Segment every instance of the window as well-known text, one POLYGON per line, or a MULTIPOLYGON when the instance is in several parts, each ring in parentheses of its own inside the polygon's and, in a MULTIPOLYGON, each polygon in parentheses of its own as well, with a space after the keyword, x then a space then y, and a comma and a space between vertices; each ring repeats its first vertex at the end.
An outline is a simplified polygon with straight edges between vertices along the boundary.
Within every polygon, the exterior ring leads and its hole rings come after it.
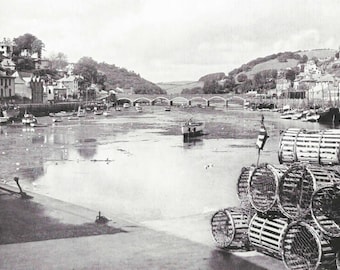
POLYGON ((1 77, 1 86, 3 86, 3 79, 1 77))
POLYGON ((11 86, 11 79, 9 79, 9 86, 11 86))
POLYGON ((9 89, 9 96, 11 97, 12 96, 11 89, 9 89))
POLYGON ((3 89, 1 87, 1 97, 3 97, 3 89))

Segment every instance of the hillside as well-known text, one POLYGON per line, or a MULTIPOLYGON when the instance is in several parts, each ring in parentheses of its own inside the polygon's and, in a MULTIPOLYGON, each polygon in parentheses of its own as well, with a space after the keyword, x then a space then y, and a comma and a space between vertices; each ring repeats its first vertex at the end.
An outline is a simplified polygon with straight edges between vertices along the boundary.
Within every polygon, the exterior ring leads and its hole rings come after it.
POLYGON ((319 59, 324 59, 329 58, 334 56, 337 51, 338 50, 330 49, 313 49, 315 50, 304 51, 300 51, 297 53, 301 55, 301 56, 305 55, 309 58, 307 59, 313 59, 311 58, 315 57, 319 59))
POLYGON ((200 81, 182 81, 178 82, 165 82, 157 83, 157 87, 158 86, 169 94, 180 94, 185 89, 202 88, 204 84, 204 82, 200 81))
POLYGON ((299 61, 294 59, 287 59, 287 61, 285 62, 281 62, 277 60, 279 59, 275 59, 262 63, 258 64, 251 69, 251 70, 247 72, 243 72, 251 79, 256 73, 266 70, 269 70, 273 69, 280 70, 294 67, 298 65, 299 61))
POLYGON ((106 78, 105 85, 107 89, 114 89, 118 87, 125 89, 129 89, 133 88, 135 93, 140 94, 164 94, 167 92, 155 84, 142 78, 139 74, 129 71, 124 68, 120 68, 106 63, 99 63, 97 68, 99 72, 105 74, 106 78))
POLYGON ((247 75, 248 79, 253 79, 254 75, 260 72, 267 70, 284 70, 288 68, 292 68, 296 67, 299 63, 303 63, 307 60, 314 58, 321 60, 329 59, 335 56, 336 50, 330 49, 315 49, 315 50, 292 52, 286 52, 274 54, 264 57, 260 57, 249 62, 229 72, 229 75, 234 77, 235 81, 239 74, 243 74, 247 75), (306 60, 303 58, 307 56, 306 60))

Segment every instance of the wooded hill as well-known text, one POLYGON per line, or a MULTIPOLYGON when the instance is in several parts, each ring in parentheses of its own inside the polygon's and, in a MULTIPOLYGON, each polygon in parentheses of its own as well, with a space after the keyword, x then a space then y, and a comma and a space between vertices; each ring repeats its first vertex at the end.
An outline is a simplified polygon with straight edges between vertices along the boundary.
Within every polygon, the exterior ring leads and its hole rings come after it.
MULTIPOLYGON (((223 72, 210 74, 201 77, 198 81, 205 82, 201 93, 226 93, 230 92, 239 93, 244 93, 253 90, 259 91, 261 93, 265 93, 270 89, 275 89, 276 85, 276 80, 279 78, 285 78, 293 82, 297 74, 303 71, 304 64, 309 60, 314 60, 317 65, 321 67, 324 72, 334 74, 340 73, 340 65, 339 56, 336 50, 330 49, 317 49, 317 50, 290 52, 282 52, 262 57, 257 58, 232 70, 225 76, 223 72)), ((197 89, 192 90, 197 92, 197 89)))
POLYGON ((106 90, 113 89, 117 87, 125 89, 129 89, 133 88, 135 94, 163 94, 167 92, 159 87, 153 83, 144 79, 138 74, 132 71, 128 71, 127 69, 123 68, 119 68, 112 64, 102 63, 98 63, 97 68, 99 73, 105 74, 106 80, 104 84, 106 90))

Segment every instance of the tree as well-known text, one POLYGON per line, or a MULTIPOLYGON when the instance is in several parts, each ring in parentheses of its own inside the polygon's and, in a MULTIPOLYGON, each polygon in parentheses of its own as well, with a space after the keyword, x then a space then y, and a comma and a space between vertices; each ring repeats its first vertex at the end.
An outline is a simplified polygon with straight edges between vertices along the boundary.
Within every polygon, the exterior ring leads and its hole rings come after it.
POLYGON ((300 63, 304 63, 302 64, 307 63, 308 59, 308 56, 307 55, 303 55, 301 61, 300 59, 300 63))
POLYGON ((43 42, 39 39, 36 39, 32 42, 31 49, 32 54, 37 53, 39 59, 41 59, 41 57, 42 51, 45 46, 43 42))
POLYGON ((50 61, 52 66, 52 69, 64 69, 68 64, 67 57, 64 53, 60 52, 56 54, 51 54, 49 58, 50 61))
POLYGON ((75 74, 81 75, 84 79, 84 81, 88 86, 92 84, 93 83, 97 83, 97 74, 98 76, 97 65, 98 65, 96 61, 95 61, 90 57, 82 57, 77 63, 75 66, 74 71, 75 74))
POLYGON ((203 90, 204 94, 209 94, 216 93, 218 88, 218 84, 217 81, 213 80, 209 80, 204 82, 203 90))
POLYGON ((42 41, 33 35, 29 33, 27 33, 23 35, 13 39, 16 45, 14 50, 14 54, 18 56, 22 53, 20 52, 26 51, 28 55, 26 56, 30 56, 34 53, 38 53, 38 56, 42 57, 41 56, 41 52, 45 45, 42 41))
POLYGON ((285 77, 286 79, 291 81, 292 84, 295 79, 296 75, 296 74, 294 70, 290 69, 286 71, 285 77))
POLYGON ((241 83, 247 80, 248 78, 246 74, 244 73, 239 74, 236 78, 237 80, 237 81, 241 83))

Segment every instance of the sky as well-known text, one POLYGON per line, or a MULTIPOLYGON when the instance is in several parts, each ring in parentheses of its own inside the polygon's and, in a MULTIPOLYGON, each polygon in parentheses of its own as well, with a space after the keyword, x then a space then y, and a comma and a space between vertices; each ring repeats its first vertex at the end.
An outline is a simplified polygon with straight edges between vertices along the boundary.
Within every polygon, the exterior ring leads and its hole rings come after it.
POLYGON ((115 65, 140 74, 144 78, 153 82, 196 81, 202 76, 217 72, 228 72, 256 58, 280 52, 328 48, 337 50, 340 45, 340 0, 287 0, 283 1, 271 0, 67 0, 0 0, 1 7, 0 26, 0 38, 15 38, 28 33, 33 34, 46 45, 42 55, 47 58, 54 54, 61 52, 65 54, 69 62, 77 62, 82 56, 90 57, 97 61, 115 65))

